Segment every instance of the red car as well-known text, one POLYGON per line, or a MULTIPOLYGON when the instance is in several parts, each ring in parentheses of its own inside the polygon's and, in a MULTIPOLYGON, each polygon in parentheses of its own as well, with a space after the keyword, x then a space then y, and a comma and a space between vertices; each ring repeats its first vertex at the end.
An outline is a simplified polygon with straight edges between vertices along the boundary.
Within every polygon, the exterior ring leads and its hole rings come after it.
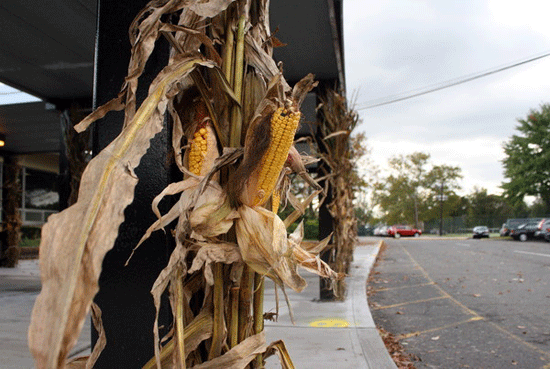
POLYGON ((418 237, 422 234, 422 230, 416 229, 410 226, 400 225, 394 225, 388 229, 388 236, 391 236, 395 238, 398 238, 402 236, 411 236, 418 237))

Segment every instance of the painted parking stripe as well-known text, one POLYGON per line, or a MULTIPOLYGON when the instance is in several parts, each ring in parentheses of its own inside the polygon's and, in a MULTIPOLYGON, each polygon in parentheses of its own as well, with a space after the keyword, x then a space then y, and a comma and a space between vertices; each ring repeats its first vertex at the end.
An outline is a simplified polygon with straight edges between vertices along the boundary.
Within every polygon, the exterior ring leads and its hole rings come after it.
POLYGON ((397 290, 413 288, 426 286, 435 284, 435 282, 427 282, 429 283, 425 283, 412 285, 401 286, 384 288, 374 289, 373 288, 372 292, 377 293, 375 292, 388 291, 397 290))
POLYGON ((456 243, 457 247, 458 246, 470 247, 470 244, 462 243, 456 243))
POLYGON ((397 337, 400 339, 405 339, 423 334, 436 332, 437 331, 453 327, 467 323, 477 321, 484 320, 484 318, 480 316, 475 316, 463 321, 452 323, 426 330, 413 332, 406 334, 402 334, 397 337))
POLYGON ((386 309, 403 306, 412 304, 416 304, 420 303, 429 302, 437 300, 449 298, 446 296, 439 296, 437 297, 430 298, 419 300, 409 301, 390 305, 380 306, 373 307, 372 310, 379 310, 386 309))
POLYGON ((533 255, 537 256, 550 257, 550 254, 545 254, 537 253, 522 251, 515 250, 514 253, 519 253, 533 255))

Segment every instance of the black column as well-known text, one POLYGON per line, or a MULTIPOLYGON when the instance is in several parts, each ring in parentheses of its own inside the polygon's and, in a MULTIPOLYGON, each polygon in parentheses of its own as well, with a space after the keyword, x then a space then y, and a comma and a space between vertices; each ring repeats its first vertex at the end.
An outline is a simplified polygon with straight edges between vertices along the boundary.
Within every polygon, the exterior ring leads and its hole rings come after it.
MULTIPOLYGON (((322 187, 327 189, 325 200, 319 209, 319 240, 322 240, 330 235, 333 231, 333 219, 328 209, 328 204, 332 203, 332 187, 329 181, 325 180, 320 183, 322 187)), ((320 301, 327 301, 334 300, 335 296, 331 287, 331 283, 330 279, 320 277, 320 301)), ((324 94, 327 89, 335 87, 337 81, 331 80, 320 80, 317 90, 318 96, 324 94)), ((334 260, 332 256, 334 252, 331 246, 327 248, 328 249, 320 254, 320 258, 328 264, 332 265, 334 260)), ((316 136, 316 140, 320 153, 326 153, 327 149, 324 145, 324 138, 318 130, 316 136)), ((318 172, 321 177, 330 173, 331 169, 324 161, 320 161, 318 172)), ((317 121, 324 125, 324 118, 319 110, 317 121)), ((322 102, 318 98, 318 103, 322 102)), ((331 239, 331 245, 333 240, 331 239)))
MULTIPOLYGON (((169 148, 169 131, 165 120, 165 129, 152 140, 151 146, 136 170, 139 182, 136 188, 134 202, 125 210, 125 220, 119 230, 119 235, 114 247, 105 257, 99 282, 100 290, 95 299, 102 311, 103 322, 107 337, 107 345, 95 366, 99 368, 139 368, 154 355, 153 336, 154 306, 150 292, 153 282, 167 262, 170 248, 163 232, 157 232, 139 248, 127 267, 123 267, 132 250, 147 229, 156 220, 150 208, 152 200, 170 181, 169 148)), ((128 28, 135 16, 149 0, 98 0, 98 22, 94 90, 94 107, 100 106, 117 95, 126 75, 130 52, 128 28)), ((94 155, 109 144, 120 132, 123 122, 123 112, 112 112, 94 125, 94 155)), ((149 84, 168 60, 168 45, 161 39, 140 81, 140 87, 137 93, 139 105, 146 96, 149 84)), ((162 311, 160 324, 168 327, 170 320, 169 311, 162 311)), ((92 345, 98 340, 95 330, 92 334, 92 345)))

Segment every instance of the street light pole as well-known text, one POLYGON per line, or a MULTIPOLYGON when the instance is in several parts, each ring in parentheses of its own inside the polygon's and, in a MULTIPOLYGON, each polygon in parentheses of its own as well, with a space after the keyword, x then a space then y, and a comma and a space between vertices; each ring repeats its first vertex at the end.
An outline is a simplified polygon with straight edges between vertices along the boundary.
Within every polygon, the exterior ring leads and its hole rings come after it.
POLYGON ((440 226, 439 235, 442 236, 443 234, 443 191, 444 181, 441 182, 440 193, 440 226))

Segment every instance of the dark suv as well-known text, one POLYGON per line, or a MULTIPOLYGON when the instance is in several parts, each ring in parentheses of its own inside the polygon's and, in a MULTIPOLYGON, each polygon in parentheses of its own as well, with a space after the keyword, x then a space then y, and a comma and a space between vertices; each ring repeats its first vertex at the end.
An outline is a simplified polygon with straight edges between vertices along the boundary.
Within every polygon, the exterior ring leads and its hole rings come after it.
POLYGON ((535 237, 535 233, 539 230, 539 226, 541 223, 540 219, 535 221, 530 221, 522 224, 511 230, 510 231, 510 235, 514 240, 518 240, 523 242, 535 237))

